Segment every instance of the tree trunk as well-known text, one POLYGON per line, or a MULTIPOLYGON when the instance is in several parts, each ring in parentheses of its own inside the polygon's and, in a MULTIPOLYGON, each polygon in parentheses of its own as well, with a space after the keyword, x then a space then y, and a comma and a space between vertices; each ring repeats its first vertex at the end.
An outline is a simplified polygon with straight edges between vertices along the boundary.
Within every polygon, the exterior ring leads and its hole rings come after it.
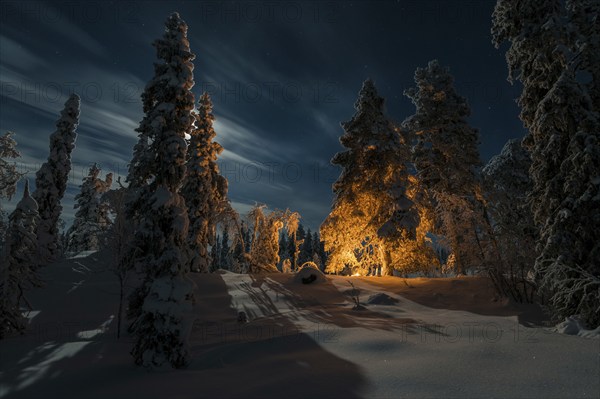
POLYGON ((383 262, 380 275, 378 272, 378 275, 389 276, 393 276, 393 269, 391 263, 392 263, 390 251, 385 248, 380 248, 380 252, 381 254, 382 264, 383 262))
POLYGON ((298 256, 297 245, 297 239, 296 232, 294 232, 293 235, 293 258, 292 267, 293 271, 297 271, 297 260, 298 256))
POLYGON ((121 328, 122 310, 123 305, 124 289, 124 282, 123 278, 120 278, 120 293, 118 310, 117 319, 117 339, 121 338, 120 337, 121 328))
POLYGON ((453 253, 455 257, 455 271, 458 275, 459 274, 465 275, 465 269, 461 254, 459 249, 460 247, 458 240, 454 240, 453 250, 452 254, 453 253))

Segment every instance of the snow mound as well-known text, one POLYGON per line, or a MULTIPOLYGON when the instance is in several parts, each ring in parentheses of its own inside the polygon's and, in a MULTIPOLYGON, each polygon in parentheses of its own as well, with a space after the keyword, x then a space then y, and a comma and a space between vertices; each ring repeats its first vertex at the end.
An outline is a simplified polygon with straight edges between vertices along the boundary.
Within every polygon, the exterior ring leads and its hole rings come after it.
POLYGON ((398 304, 399 300, 388 295, 384 293, 380 293, 372 295, 371 295, 367 301, 368 304, 377 305, 393 305, 398 304))
POLYGON ((319 268, 314 262, 310 261, 303 263, 300 268, 300 269, 304 268, 309 267, 319 270, 319 268))
POLYGON ((322 283, 327 281, 327 279, 323 273, 315 267, 305 264, 294 276, 294 282, 296 283, 307 284, 322 283))
POLYGON ((580 320, 576 315, 568 317, 562 322, 555 326, 555 331, 559 333, 570 335, 575 335, 587 338, 600 338, 600 326, 595 329, 591 330, 586 329, 584 324, 580 320))

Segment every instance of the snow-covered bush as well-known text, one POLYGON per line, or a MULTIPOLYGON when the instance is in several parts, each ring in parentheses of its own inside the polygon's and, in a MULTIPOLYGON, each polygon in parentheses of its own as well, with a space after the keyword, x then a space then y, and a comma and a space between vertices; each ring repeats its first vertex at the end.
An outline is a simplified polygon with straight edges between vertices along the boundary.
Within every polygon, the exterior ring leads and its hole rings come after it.
POLYGON ((307 262, 294 274, 293 281, 296 283, 307 284, 322 283, 327 282, 326 276, 317 268, 309 264, 313 262, 307 262))
POLYGON ((320 270, 318 266, 314 262, 310 261, 302 264, 300 269, 302 269, 306 267, 311 267, 317 270, 320 270))
POLYGON ((562 262, 564 258, 559 258, 555 264, 546 265, 545 271, 546 273, 541 280, 541 290, 547 290, 550 294, 549 303, 553 309, 555 318, 560 319, 578 314, 586 325, 593 328, 600 326, 600 277, 581 267, 577 266, 571 266, 562 262))
POLYGON ((289 222, 288 218, 290 211, 283 212, 276 210, 268 213, 264 213, 265 205, 257 205, 248 213, 248 219, 252 225, 252 241, 249 255, 250 265, 249 272, 255 273, 260 272, 278 272, 277 265, 279 262, 279 234, 281 229, 289 222))
POLYGON ((392 297, 385 293, 378 293, 370 296, 367 301, 367 304, 374 305, 385 305, 389 306, 397 304, 400 301, 397 299, 392 297))
POLYGON ((290 259, 287 258, 283 260, 282 267, 282 272, 285 273, 292 273, 292 270, 291 263, 290 259))
POLYGON ((569 316, 555 326, 554 330, 559 333, 569 335, 575 335, 580 336, 586 338, 591 338, 600 339, 600 325, 594 329, 588 329, 586 325, 581 321, 580 317, 576 316, 569 316))

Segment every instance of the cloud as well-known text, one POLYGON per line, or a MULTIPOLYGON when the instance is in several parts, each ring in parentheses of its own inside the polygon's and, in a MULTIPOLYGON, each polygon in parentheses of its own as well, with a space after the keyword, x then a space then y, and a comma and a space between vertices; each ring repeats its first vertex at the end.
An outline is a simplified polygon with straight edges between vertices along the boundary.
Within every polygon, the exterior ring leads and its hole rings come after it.
POLYGON ((234 209, 241 215, 243 216, 245 215, 253 208, 254 204, 245 203, 233 201, 232 200, 231 204, 234 209))
MULTIPOLYGON (((203 83, 211 82, 223 89, 235 81, 247 88, 254 83, 261 85, 262 95, 259 101, 228 102, 216 100, 215 107, 217 140, 226 148, 219 158, 222 174, 229 179, 230 197, 243 213, 255 202, 265 202, 272 208, 289 206, 305 215, 307 223, 318 223, 323 207, 316 204, 330 196, 330 186, 314 179, 313 164, 326 152, 327 162, 331 155, 324 144, 337 139, 331 131, 340 123, 312 98, 314 81, 305 76, 301 80, 275 68, 272 62, 245 51, 237 51, 235 43, 227 45, 219 40, 206 40, 199 46, 194 93, 200 93, 203 83), (273 99, 267 91, 269 82, 275 82, 281 86, 288 83, 301 86, 303 96, 296 101, 282 101, 281 92, 273 99)), ((91 162, 99 162, 106 172, 125 175, 136 136, 135 129, 143 116, 140 95, 145 85, 145 80, 127 70, 101 67, 90 58, 80 57, 76 68, 66 68, 37 57, 36 46, 47 46, 48 43, 9 38, 11 46, 36 63, 37 69, 31 73, 22 68, 22 60, 11 63, 0 61, 2 80, 18 88, 17 92, 2 90, 2 102, 10 104, 11 117, 0 116, 0 127, 10 127, 17 131, 17 140, 22 141, 32 164, 41 164, 47 157, 49 135, 69 92, 74 89, 82 97, 81 116, 76 147, 73 153, 73 175, 63 202, 66 217, 70 217, 74 195, 91 162), (32 88, 37 95, 27 95, 32 88), (19 132, 29 132, 26 137, 19 132)), ((85 36, 77 39, 79 47, 89 44, 93 54, 102 55, 101 46, 97 46, 85 36)), ((43 27, 64 36, 66 30, 53 26, 43 27)), ((191 38, 192 47, 201 42, 191 38)), ((340 104, 331 104, 336 109, 340 104)))
POLYGON ((213 38, 209 41, 199 39, 194 37, 192 32, 190 39, 192 49, 194 45, 199 48, 195 62, 196 67, 200 69, 196 70, 197 82, 200 86, 204 83, 217 83, 227 81, 259 82, 274 81, 284 81, 286 77, 271 67, 260 58, 254 57, 249 57, 238 49, 227 43, 222 42, 217 38, 213 38), (203 67, 210 70, 212 74, 202 73, 203 67))
POLYGON ((68 9, 64 10, 60 10, 49 3, 45 2, 34 2, 39 5, 41 18, 38 18, 46 28, 59 34, 64 39, 73 43, 77 44, 80 48, 98 56, 104 57, 108 54, 105 47, 84 30, 77 25, 71 22, 69 16, 69 12, 72 12, 76 18, 78 15, 75 11, 75 3, 66 3, 62 5, 68 9), (46 12, 47 17, 43 17, 46 12))
POLYGON ((2 62, 14 68, 29 71, 38 67, 47 67, 47 62, 41 57, 36 55, 15 41, 4 35, 0 35, 0 58, 2 62))

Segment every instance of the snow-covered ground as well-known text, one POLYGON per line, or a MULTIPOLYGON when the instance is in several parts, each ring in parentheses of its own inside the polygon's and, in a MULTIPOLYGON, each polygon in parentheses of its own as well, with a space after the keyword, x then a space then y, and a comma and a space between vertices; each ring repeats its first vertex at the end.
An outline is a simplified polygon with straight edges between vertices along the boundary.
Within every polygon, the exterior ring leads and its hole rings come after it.
POLYGON ((531 397, 600 397, 600 339, 562 334, 551 328, 538 326, 543 319, 537 307, 517 306, 506 301, 495 301, 485 279, 470 277, 455 279, 403 279, 392 277, 327 277, 328 281, 316 284, 302 284, 288 274, 243 275, 226 272, 207 275, 192 274, 197 286, 196 318, 191 338, 192 364, 185 370, 150 372, 134 366, 130 355, 131 341, 126 332, 121 339, 116 339, 117 281, 104 267, 101 254, 90 254, 45 267, 43 274, 48 286, 29 294, 33 307, 28 335, 0 341, 0 397, 88 398, 285 397, 387 398, 408 397, 504 397, 508 398, 531 397), (354 311, 350 281, 360 292, 359 299, 366 309, 354 311), (246 314, 247 322, 238 322, 240 311, 246 314))

